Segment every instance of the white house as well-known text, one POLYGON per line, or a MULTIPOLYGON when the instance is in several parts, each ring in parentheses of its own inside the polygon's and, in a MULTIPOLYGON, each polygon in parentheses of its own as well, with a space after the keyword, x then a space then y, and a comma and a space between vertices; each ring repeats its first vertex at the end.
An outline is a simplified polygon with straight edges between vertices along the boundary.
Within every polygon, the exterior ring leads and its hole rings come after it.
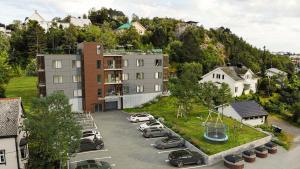
POLYGON ((287 73, 276 68, 270 68, 268 69, 267 69, 265 73, 267 77, 271 77, 276 76, 284 79, 285 78, 287 77, 287 73))
POLYGON ((248 94, 251 90, 254 94, 257 90, 258 77, 249 69, 244 66, 228 66, 224 67, 219 67, 204 75, 200 81, 199 82, 199 83, 208 82, 210 81, 217 85, 224 83, 228 84, 233 96, 241 96, 244 92, 244 94, 248 94))
MULTIPOLYGON (((267 118, 268 114, 260 105, 253 100, 249 101, 241 101, 235 102, 223 108, 223 114, 226 116, 230 117, 239 121, 243 123, 248 125, 255 126, 264 124, 267 118)), ((219 107, 218 110, 221 114, 222 112, 222 107, 219 107)))
POLYGON ((46 21, 38 12, 36 9, 33 14, 29 17, 25 19, 25 23, 27 23, 31 20, 33 21, 37 21, 42 28, 46 31, 49 31, 47 30, 51 27, 51 23, 50 21, 46 21))
POLYGON ((0 169, 25 169, 27 164, 28 155, 28 151, 27 142, 25 138, 25 132, 21 130, 20 126, 22 126, 22 119, 23 109, 20 98, 1 98, 0 101, 0 169))
POLYGON ((90 19, 86 19, 80 18, 71 17, 70 20, 70 24, 73 24, 74 26, 83 27, 90 25, 91 23, 90 19))

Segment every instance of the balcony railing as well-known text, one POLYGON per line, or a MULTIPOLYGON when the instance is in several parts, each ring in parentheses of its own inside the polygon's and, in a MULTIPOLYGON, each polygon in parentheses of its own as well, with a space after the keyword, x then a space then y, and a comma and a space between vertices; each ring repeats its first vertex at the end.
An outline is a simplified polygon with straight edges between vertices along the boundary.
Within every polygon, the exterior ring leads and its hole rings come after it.
POLYGON ((109 78, 105 80, 105 83, 122 83, 121 79, 119 78, 109 78))

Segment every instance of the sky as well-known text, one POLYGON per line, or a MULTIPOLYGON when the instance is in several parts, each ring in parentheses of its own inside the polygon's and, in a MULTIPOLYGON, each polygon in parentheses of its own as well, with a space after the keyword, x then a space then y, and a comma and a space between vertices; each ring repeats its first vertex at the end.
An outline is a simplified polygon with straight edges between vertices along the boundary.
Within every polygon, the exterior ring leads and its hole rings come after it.
POLYGON ((286 51, 284 52, 300 53, 300 0, 0 0, 0 23, 8 24, 15 20, 19 20, 24 21, 25 17, 31 16, 35 9, 46 19, 50 20, 54 17, 65 17, 66 15, 81 16, 92 8, 99 9, 102 7, 111 8, 123 11, 127 16, 131 17, 133 13, 141 17, 170 17, 185 20, 185 21, 192 20, 198 22, 206 28, 215 28, 223 26, 228 28, 233 32, 254 46, 261 48, 265 45, 267 49, 273 52, 286 51))

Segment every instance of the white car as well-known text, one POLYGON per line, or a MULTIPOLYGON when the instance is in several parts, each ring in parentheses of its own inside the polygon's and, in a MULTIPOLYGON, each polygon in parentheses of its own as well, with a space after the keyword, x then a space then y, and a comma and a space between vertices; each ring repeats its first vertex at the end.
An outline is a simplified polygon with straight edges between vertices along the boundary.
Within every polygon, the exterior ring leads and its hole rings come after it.
POLYGON ((87 138, 94 139, 95 137, 99 139, 102 139, 102 137, 99 131, 98 131, 94 129, 85 129, 87 130, 83 130, 82 133, 82 138, 87 138))
POLYGON ((129 121, 132 122, 137 122, 148 121, 153 119, 155 118, 151 115, 150 114, 138 113, 139 114, 134 114, 129 117, 128 118, 129 121))
POLYGON ((141 124, 138 129, 142 131, 146 130, 144 129, 153 128, 164 128, 164 125, 158 121, 156 120, 152 120, 146 123, 141 124))

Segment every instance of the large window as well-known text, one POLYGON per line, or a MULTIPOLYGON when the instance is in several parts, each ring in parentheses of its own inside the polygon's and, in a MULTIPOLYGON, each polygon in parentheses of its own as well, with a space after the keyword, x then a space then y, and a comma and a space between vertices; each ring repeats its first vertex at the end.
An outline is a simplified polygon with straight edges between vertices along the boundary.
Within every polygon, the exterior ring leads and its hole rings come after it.
POLYGON ((81 66, 81 61, 77 60, 72 60, 72 68, 80 68, 81 66))
POLYGON ((155 59, 155 66, 162 66, 162 59, 155 59))
POLYGON ((122 80, 128 80, 129 78, 129 74, 127 73, 123 73, 122 78, 122 80))
POLYGON ((73 75, 73 82, 78 83, 76 82, 81 82, 81 75, 73 75))
POLYGON ((53 68, 58 69, 62 68, 62 61, 60 60, 53 60, 52 64, 53 68))
POLYGON ((123 88, 123 94, 128 94, 129 92, 129 86, 128 85, 124 85, 123 88))
POLYGON ((161 79, 162 77, 162 72, 155 72, 155 79, 161 79))
POLYGON ((100 69, 101 67, 101 60, 97 60, 96 65, 97 65, 97 69, 100 69))
POLYGON ((5 164, 6 162, 5 154, 5 150, 0 150, 0 164, 5 164))
POLYGON ((137 93, 141 93, 144 92, 144 86, 142 85, 137 85, 136 90, 137 93))
POLYGON ((136 73, 136 78, 137 80, 141 80, 144 79, 144 73, 140 72, 141 73, 136 73))
POLYGON ((98 89, 97 93, 98 97, 102 97, 102 89, 100 89, 102 88, 98 89))
POLYGON ((27 158, 28 154, 27 150, 28 152, 27 147, 26 145, 21 147, 20 146, 21 156, 22 160, 23 159, 27 158))
POLYGON ((235 93, 239 92, 238 91, 238 87, 235 87, 235 93))
POLYGON ((80 89, 76 90, 74 90, 73 94, 74 92, 74 97, 81 97, 82 95, 82 90, 80 89))
POLYGON ((54 84, 58 84, 62 83, 63 79, 64 78, 60 75, 54 75, 53 78, 53 82, 54 84))
POLYGON ((137 67, 141 67, 144 66, 144 60, 142 59, 137 59, 136 61, 137 67))
POLYGON ((128 61, 129 60, 125 59, 123 61, 123 67, 128 67, 128 61))
POLYGON ((161 85, 157 84, 155 86, 155 91, 157 92, 161 91, 161 85))

